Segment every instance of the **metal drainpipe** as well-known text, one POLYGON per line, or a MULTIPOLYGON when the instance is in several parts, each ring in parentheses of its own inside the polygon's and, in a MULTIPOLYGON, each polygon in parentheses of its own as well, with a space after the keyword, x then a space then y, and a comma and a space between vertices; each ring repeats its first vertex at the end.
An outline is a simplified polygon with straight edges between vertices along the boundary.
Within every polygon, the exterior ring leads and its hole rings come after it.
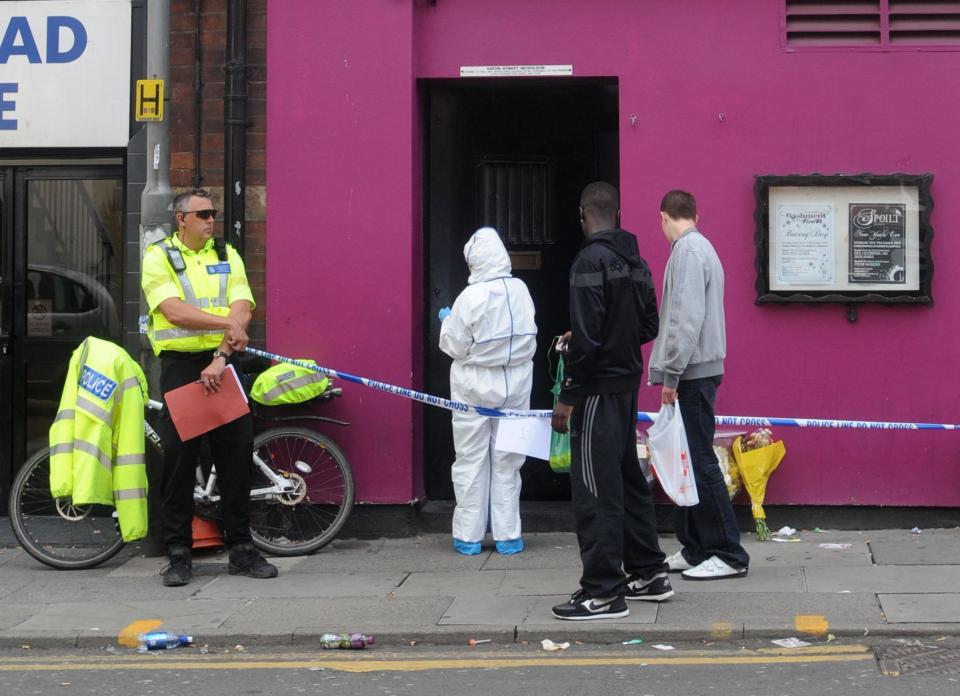
POLYGON ((201 38, 202 28, 201 0, 194 0, 195 30, 195 70, 193 86, 194 94, 194 154, 195 170, 192 183, 194 189, 200 189, 203 180, 201 163, 202 123, 202 91, 204 83, 202 75, 203 63, 203 50, 201 38))
POLYGON ((247 99, 246 51, 246 0, 229 0, 227 19, 227 48, 225 69, 226 79, 224 98, 225 151, 224 168, 224 237, 234 245, 240 255, 244 256, 245 244, 245 195, 246 135, 247 121, 246 109, 247 99))

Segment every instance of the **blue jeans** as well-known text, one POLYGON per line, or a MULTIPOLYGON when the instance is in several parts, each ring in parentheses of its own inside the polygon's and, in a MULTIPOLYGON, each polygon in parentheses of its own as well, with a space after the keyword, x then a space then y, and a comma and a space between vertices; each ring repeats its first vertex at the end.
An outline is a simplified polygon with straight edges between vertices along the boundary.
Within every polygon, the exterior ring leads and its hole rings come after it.
POLYGON ((715 428, 714 404, 722 376, 679 381, 678 396, 700 502, 697 506, 675 508, 674 523, 676 536, 683 546, 683 557, 694 566, 715 555, 733 568, 748 568, 749 556, 740 543, 740 535, 734 512, 713 447, 715 428))

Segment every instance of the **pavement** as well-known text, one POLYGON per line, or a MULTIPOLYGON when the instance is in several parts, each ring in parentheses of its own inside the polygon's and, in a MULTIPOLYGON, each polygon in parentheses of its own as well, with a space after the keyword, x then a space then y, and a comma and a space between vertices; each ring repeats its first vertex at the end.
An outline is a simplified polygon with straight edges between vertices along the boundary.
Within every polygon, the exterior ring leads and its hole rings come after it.
MULTIPOLYGON (((259 580, 227 575, 224 552, 196 552, 194 582, 183 588, 163 588, 159 574, 166 559, 144 556, 135 544, 99 568, 81 571, 58 571, 39 564, 14 544, 6 519, 0 519, 0 647, 73 648, 113 645, 135 626, 193 634, 197 643, 214 647, 315 646, 324 632, 360 631, 375 635, 379 645, 464 644, 467 640, 488 638, 497 643, 550 639, 605 643, 640 637, 647 641, 806 637, 960 635, 960 529, 799 531, 800 542, 757 542, 751 533, 743 538, 752 559, 748 577, 733 580, 694 582, 670 575, 677 595, 665 603, 630 602, 631 616, 615 620, 574 622, 553 620, 549 610, 577 588, 581 566, 573 533, 526 533, 524 553, 504 557, 489 549, 468 558, 453 552, 447 533, 396 538, 338 540, 311 556, 271 559, 280 569, 279 579, 259 580)), ((677 549, 676 539, 664 536, 660 544, 668 554, 677 549)))

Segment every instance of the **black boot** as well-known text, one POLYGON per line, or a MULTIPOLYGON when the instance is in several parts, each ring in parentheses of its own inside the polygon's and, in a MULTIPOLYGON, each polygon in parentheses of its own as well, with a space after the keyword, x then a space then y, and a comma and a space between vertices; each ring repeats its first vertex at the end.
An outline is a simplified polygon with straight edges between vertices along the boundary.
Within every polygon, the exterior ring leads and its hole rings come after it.
POLYGON ((278 574, 278 569, 267 561, 255 548, 252 543, 243 543, 230 548, 228 571, 229 575, 245 575, 253 578, 262 579, 276 578, 278 574))
POLYGON ((163 573, 163 585, 170 587, 182 586, 188 584, 192 578, 192 567, 191 552, 189 548, 180 546, 171 546, 168 550, 168 554, 170 563, 163 573))

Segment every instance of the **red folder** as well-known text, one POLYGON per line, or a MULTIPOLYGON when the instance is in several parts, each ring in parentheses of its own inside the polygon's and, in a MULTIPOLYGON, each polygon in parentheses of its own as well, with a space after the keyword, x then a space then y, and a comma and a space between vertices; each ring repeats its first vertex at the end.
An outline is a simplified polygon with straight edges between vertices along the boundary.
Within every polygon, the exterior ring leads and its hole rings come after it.
POLYGON ((206 394, 201 382, 193 382, 164 393, 164 400, 181 441, 187 441, 225 424, 233 421, 250 412, 246 396, 240 384, 239 379, 232 365, 228 365, 222 374, 220 391, 206 394))

